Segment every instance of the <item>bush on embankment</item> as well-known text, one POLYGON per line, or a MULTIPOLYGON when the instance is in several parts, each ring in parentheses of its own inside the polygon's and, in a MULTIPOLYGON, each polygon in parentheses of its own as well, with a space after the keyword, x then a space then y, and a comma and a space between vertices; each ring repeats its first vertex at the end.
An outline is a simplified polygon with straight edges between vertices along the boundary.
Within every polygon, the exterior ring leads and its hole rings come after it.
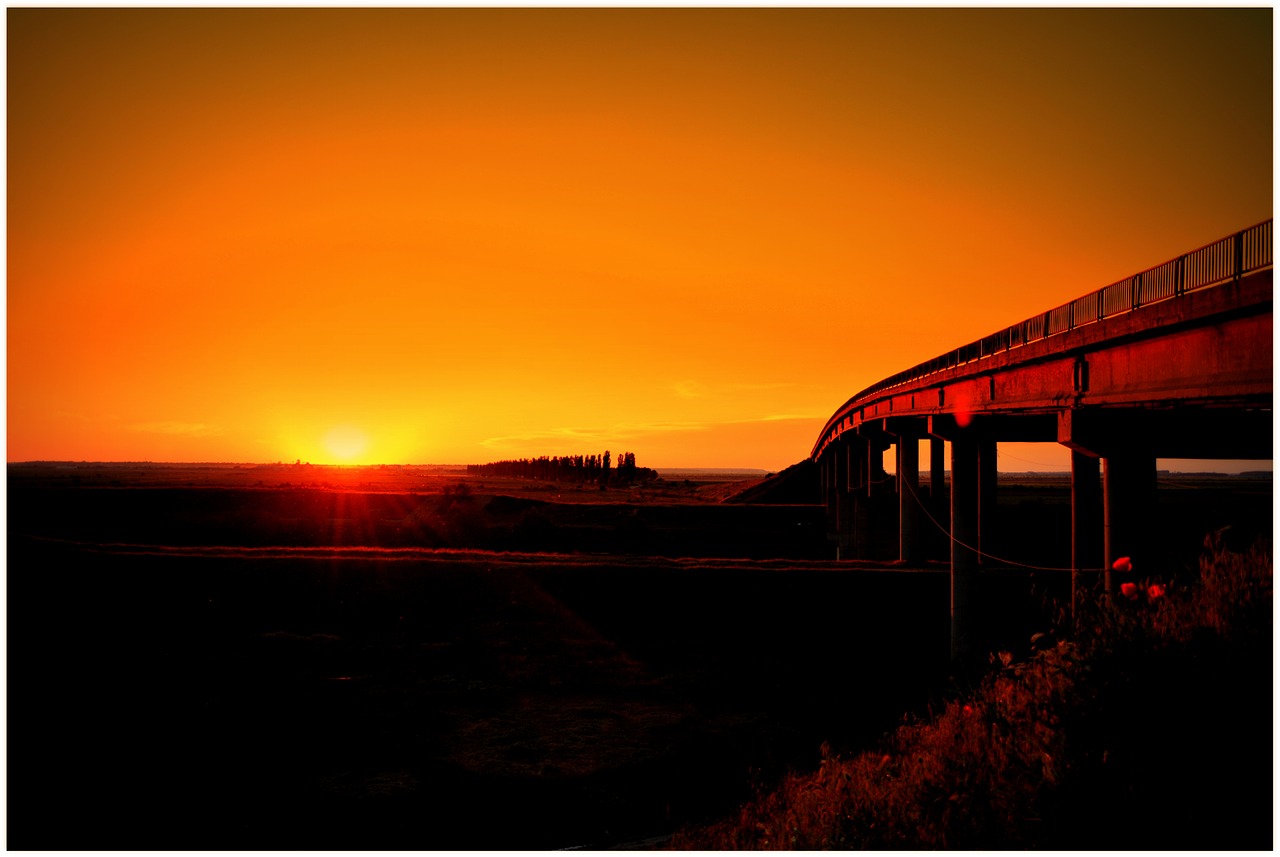
POLYGON ((1019 664, 1003 652, 992 659, 996 668, 968 695, 950 702, 931 720, 903 724, 879 749, 850 758, 833 757, 826 747, 817 773, 790 775, 778 788, 742 808, 737 818, 677 834, 670 847, 702 849, 927 849, 1028 848, 1051 849, 1271 849, 1272 840, 1272 557, 1261 545, 1239 554, 1210 538, 1198 582, 1179 590, 1154 580, 1128 580, 1112 601, 1100 600, 1081 617, 1073 640, 1039 637, 1037 653, 1019 664))

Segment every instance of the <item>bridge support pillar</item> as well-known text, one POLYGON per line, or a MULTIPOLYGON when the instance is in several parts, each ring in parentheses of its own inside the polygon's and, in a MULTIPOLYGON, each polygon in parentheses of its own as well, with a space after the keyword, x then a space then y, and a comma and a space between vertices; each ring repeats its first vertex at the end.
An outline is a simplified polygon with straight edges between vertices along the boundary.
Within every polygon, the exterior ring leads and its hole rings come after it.
POLYGON ((990 564, 994 561, 983 554, 995 554, 999 549, 998 541, 999 531, 997 520, 997 443, 994 437, 985 433, 979 435, 977 440, 978 450, 979 481, 978 492, 978 522, 976 546, 980 552, 978 559, 979 564, 990 564))
POLYGON ((859 556, 868 559, 887 559, 897 555, 896 528, 896 503, 892 495, 893 487, 884 467, 884 452, 891 447, 893 437, 885 432, 881 420, 874 423, 864 423, 859 426, 855 435, 861 443, 862 478, 863 490, 858 493, 859 556))
POLYGON ((856 528, 858 501, 857 488, 860 483, 861 464, 858 453, 858 445, 855 437, 853 441, 845 440, 842 444, 844 458, 841 473, 841 485, 844 501, 844 513, 841 532, 843 545, 850 556, 856 556, 856 528))
POLYGON ((868 434, 864 435, 867 441, 867 476, 866 483, 867 487, 866 496, 873 497, 884 494, 887 489, 888 475, 884 468, 883 454, 890 447, 890 441, 880 432, 870 429, 868 434))
POLYGON ((837 441, 832 444, 829 459, 829 505, 830 531, 835 537, 837 558, 840 558, 845 541, 844 532, 844 520, 847 515, 847 493, 842 483, 843 460, 847 455, 843 442, 837 441))
POLYGON ((841 486, 844 493, 844 518, 842 524, 841 558, 865 557, 865 526, 862 522, 865 515, 866 501, 864 487, 866 462, 863 439, 854 433, 847 433, 842 439, 844 462, 841 472, 841 486))
POLYGON ((822 457, 824 498, 827 507, 828 537, 836 543, 836 559, 846 558, 856 555, 858 494, 857 488, 861 483, 858 477, 861 468, 859 438, 852 434, 853 442, 841 437, 829 445, 827 453, 822 457))
POLYGON ((834 474, 834 462, 835 456, 833 447, 829 447, 824 452, 819 461, 822 503, 826 511, 827 529, 828 534, 836 532, 838 528, 835 519, 833 506, 834 498, 833 486, 834 474))
POLYGON ((867 489, 867 472, 868 456, 866 439, 857 434, 846 434, 849 452, 848 486, 850 501, 850 555, 862 558, 868 557, 869 523, 867 489))
POLYGON ((905 563, 918 560, 919 546, 919 439, 912 434, 907 436, 900 436, 896 446, 897 452, 896 466, 898 485, 899 517, 899 559, 905 563))
MULTIPOLYGON (((937 437, 930 437, 930 498, 929 505, 931 517, 946 531, 950 531, 950 512, 945 470, 945 441, 937 437)), ((938 552, 945 545, 937 539, 938 534, 935 528, 930 530, 934 537, 930 543, 935 546, 930 551, 931 557, 940 558, 944 555, 938 552)))
POLYGON ((896 476, 898 499, 899 546, 899 561, 912 562, 921 559, 921 502, 919 498, 919 442, 925 427, 924 422, 918 418, 891 418, 885 420, 886 431, 895 436, 896 476))
POLYGON ((976 437, 962 430, 951 441, 951 658, 954 664, 971 658, 972 606, 978 563, 978 555, 973 548, 979 541, 980 445, 976 437))
POLYGON ((831 454, 825 450, 819 460, 820 485, 821 489, 821 502, 824 507, 829 506, 831 454))
POLYGON ((1156 456, 1140 451, 1131 451, 1102 458, 1103 484, 1104 545, 1105 587, 1108 594, 1114 592, 1113 567, 1117 560, 1128 557, 1139 574, 1151 573, 1153 562, 1150 534, 1155 502, 1156 480, 1156 456))
POLYGON ((1071 456, 1071 518, 1072 548, 1071 607, 1073 619, 1077 614, 1082 596, 1093 589, 1096 570, 1102 567, 1103 554, 1100 536, 1103 528, 1102 492, 1100 482, 1100 458, 1072 449, 1071 456))

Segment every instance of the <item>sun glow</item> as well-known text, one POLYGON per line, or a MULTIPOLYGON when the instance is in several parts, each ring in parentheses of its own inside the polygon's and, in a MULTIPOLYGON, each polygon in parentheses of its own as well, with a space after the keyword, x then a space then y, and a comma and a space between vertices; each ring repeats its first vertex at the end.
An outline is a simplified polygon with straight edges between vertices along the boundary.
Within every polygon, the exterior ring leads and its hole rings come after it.
POLYGON ((329 431, 324 440, 324 449, 333 456, 336 463, 348 464, 363 463, 362 458, 369 446, 369 439, 363 431, 355 427, 349 426, 338 426, 329 431))

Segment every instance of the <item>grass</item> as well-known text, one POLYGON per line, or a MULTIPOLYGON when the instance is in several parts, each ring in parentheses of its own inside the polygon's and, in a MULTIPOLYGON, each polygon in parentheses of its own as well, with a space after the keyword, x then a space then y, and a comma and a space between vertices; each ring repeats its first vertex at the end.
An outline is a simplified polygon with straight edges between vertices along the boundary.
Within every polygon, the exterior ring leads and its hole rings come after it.
POLYGON ((1097 598, 1077 620, 1075 631, 1036 635, 1034 655, 1018 663, 1007 652, 992 655, 992 671, 928 718, 906 722, 874 749, 845 759, 825 747, 818 771, 790 774, 778 787, 743 806, 737 817, 678 833, 667 847, 682 849, 1095 849, 1272 848, 1272 556, 1261 543, 1241 552, 1208 537, 1198 580, 1189 583, 1128 579, 1134 597, 1097 598))

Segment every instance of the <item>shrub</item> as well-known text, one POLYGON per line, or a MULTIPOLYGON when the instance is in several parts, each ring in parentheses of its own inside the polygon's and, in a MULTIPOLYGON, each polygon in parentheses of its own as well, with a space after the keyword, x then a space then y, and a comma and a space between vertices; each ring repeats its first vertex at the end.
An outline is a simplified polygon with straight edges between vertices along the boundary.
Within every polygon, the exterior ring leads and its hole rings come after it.
POLYGON ((1022 663, 1001 652, 972 695, 951 701, 932 719, 905 723, 877 749, 846 759, 834 757, 825 745, 820 768, 815 773, 789 775, 776 789, 741 808, 737 818, 675 835, 669 847, 705 849, 950 848, 1270 848, 1271 609, 1272 559, 1262 542, 1241 553, 1209 538, 1198 584, 1178 589, 1159 580, 1131 581, 1133 597, 1100 598, 1078 619, 1075 640, 1035 636, 1036 653, 1022 663), (1250 751, 1255 737, 1266 752, 1250 751))

